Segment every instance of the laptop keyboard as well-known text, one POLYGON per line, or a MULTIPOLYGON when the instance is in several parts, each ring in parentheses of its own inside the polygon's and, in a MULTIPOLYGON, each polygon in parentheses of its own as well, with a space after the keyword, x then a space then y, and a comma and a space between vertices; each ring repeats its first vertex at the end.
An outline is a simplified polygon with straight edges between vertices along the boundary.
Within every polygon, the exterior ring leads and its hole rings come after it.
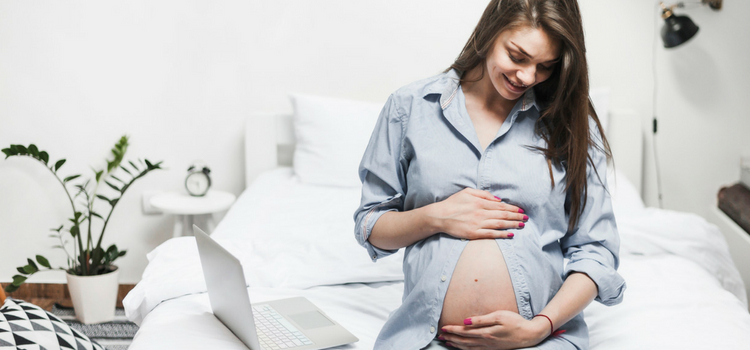
POLYGON ((262 348, 266 350, 272 350, 293 348, 313 344, 306 336, 271 307, 267 305, 261 305, 257 306, 253 306, 253 313, 259 341, 262 348))

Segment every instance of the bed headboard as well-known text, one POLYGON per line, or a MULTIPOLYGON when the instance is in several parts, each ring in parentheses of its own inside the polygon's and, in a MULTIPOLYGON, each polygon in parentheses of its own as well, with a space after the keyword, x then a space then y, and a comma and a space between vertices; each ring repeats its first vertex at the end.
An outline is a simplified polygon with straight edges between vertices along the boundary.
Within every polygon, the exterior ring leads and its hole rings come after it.
MULTIPOLYGON (((245 171, 246 187, 250 185, 260 173, 281 166, 291 166, 294 149, 294 135, 291 114, 262 113, 251 115, 246 121, 245 144, 245 171)), ((644 133, 642 120, 638 114, 632 111, 624 110, 620 111, 616 110, 608 112, 607 135, 615 161, 615 168, 624 174, 642 195, 644 133)))

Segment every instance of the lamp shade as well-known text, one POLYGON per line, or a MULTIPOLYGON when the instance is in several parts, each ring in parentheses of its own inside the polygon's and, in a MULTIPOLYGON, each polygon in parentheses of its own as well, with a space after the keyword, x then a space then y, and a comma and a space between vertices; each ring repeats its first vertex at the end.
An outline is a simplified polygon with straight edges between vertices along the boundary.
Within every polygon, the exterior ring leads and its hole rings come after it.
POLYGON ((677 16, 672 14, 665 19, 665 23, 661 30, 661 35, 665 48, 672 48, 682 44, 690 39, 698 32, 699 28, 688 16, 677 16))

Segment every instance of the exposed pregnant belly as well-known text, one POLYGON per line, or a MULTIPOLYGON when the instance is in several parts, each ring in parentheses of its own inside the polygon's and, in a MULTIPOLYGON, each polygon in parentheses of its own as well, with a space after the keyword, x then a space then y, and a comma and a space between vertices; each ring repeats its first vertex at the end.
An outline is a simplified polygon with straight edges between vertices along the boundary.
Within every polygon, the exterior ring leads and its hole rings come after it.
POLYGON ((475 240, 468 242, 457 263, 446 294, 439 323, 439 328, 445 325, 463 325, 463 320, 468 317, 483 315, 499 310, 518 312, 515 296, 508 270, 502 253, 495 240, 475 240))

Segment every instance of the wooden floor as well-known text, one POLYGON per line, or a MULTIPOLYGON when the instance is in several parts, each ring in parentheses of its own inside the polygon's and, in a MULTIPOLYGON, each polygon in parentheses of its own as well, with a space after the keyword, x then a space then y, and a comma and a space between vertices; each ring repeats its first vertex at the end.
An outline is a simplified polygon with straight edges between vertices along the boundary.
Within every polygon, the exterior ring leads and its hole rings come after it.
MULTIPOLYGON (((39 306, 47 310, 51 310, 52 306, 56 303, 66 307, 72 307, 72 302, 68 291, 67 284, 33 283, 25 283, 16 291, 12 293, 5 293, 10 297, 27 301, 39 306)), ((132 284, 120 284, 118 292, 117 307, 122 307, 122 299, 136 286, 132 284)), ((0 283, 3 289, 11 283, 0 283)))

